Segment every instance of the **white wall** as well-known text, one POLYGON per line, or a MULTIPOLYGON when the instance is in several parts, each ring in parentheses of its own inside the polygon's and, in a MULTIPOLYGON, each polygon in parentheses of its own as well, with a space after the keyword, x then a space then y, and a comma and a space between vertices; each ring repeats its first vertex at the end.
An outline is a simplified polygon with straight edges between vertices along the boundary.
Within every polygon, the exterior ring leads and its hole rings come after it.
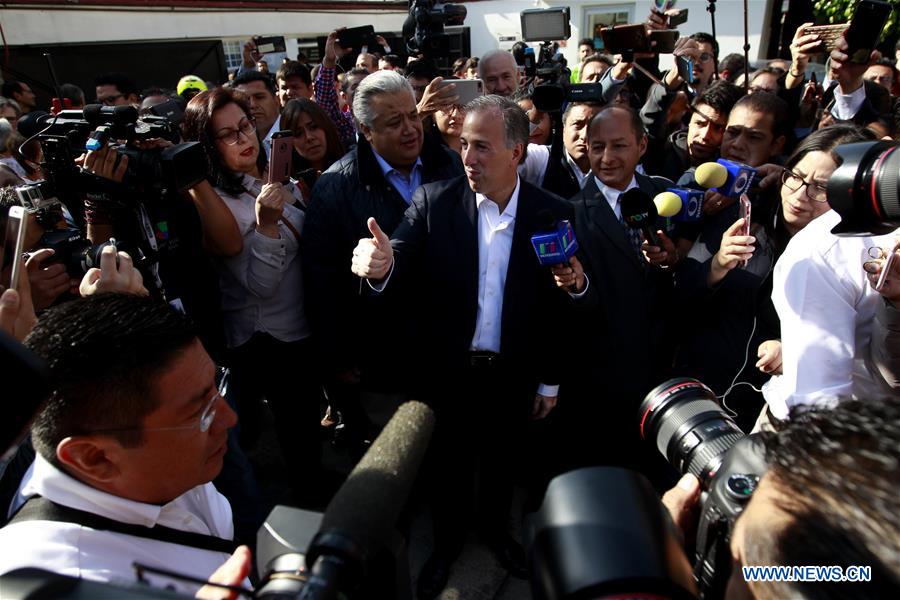
POLYGON ((378 11, 326 12, 292 12, 182 11, 160 10, 148 11, 96 10, 83 8, 72 10, 40 10, 0 9, 0 17, 8 45, 74 43, 151 40, 246 38, 252 35, 284 35, 288 37, 302 37, 325 34, 340 25, 349 26, 373 25, 379 31, 400 30, 407 13, 378 11))
MULTIPOLYGON (((587 35, 582 29, 586 24, 585 9, 616 5, 627 5, 632 7, 632 14, 635 22, 643 21, 649 13, 650 3, 646 0, 635 2, 608 0, 573 0, 569 2, 560 2, 536 0, 491 0, 483 2, 467 3, 468 13, 465 24, 471 28, 472 54, 478 56, 498 46, 497 37, 501 35, 514 35, 521 39, 520 11, 529 8, 545 8, 553 6, 570 6, 572 35, 570 46, 563 51, 571 67, 577 63, 577 40, 587 35)), ((743 53, 743 0, 718 0, 716 14, 717 37, 720 44, 720 58, 732 52, 743 53)), ((761 34, 767 22, 767 6, 771 4, 771 0, 748 0, 750 59, 763 58, 764 49, 760 49, 761 34)), ((687 33, 702 31, 711 32, 710 15, 706 12, 707 2, 702 0, 679 0, 675 8, 686 8, 690 11, 687 23, 679 27, 680 31, 687 33)), ((665 69, 671 62, 670 57, 663 57, 661 64, 665 69)))

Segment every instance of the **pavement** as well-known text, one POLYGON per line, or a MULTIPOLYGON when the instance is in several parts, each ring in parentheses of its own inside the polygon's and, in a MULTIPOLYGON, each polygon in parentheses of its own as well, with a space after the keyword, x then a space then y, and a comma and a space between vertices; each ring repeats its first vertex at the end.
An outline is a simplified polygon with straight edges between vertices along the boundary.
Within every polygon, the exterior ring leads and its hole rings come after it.
MULTIPOLYGON (((531 598, 529 583, 511 576, 500 565, 489 550, 472 535, 452 568, 447 586, 440 596, 440 600, 525 600, 531 598)), ((264 421, 266 427, 258 442, 247 454, 256 471, 264 496, 274 504, 292 504, 284 466, 272 426, 273 418, 269 413, 264 421)), ((410 532, 408 543, 408 554, 412 587, 410 594, 413 599, 418 574, 432 551, 432 525, 430 512, 424 504, 419 503, 411 507, 410 532)), ((323 460, 325 467, 337 485, 352 469, 356 459, 345 449, 337 448, 327 439, 323 439, 323 460)), ((364 399, 364 405, 373 423, 380 427, 388 421, 396 407, 396 401, 389 396, 372 395, 364 399)), ((519 523, 524 494, 518 489, 514 502, 514 517, 519 523)))

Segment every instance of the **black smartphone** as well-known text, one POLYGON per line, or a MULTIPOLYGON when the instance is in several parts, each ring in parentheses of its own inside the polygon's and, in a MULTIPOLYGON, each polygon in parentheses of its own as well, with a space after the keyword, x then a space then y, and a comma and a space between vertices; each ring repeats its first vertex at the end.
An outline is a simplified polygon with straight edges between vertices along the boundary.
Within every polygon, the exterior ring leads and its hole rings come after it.
POLYGON ((860 65, 868 64, 871 53, 876 47, 891 11, 891 4, 877 0, 862 0, 857 7, 850 25, 844 34, 848 47, 846 53, 849 57, 849 62, 860 65))
POLYGON ((259 53, 264 54, 286 52, 286 47, 285 38, 282 36, 259 36, 253 38, 255 44, 259 53))
POLYGON ((268 183, 286 183, 290 179, 292 164, 293 142, 293 133, 289 130, 284 130, 274 133, 271 139, 271 147, 268 174, 268 183))
POLYGON ((668 21, 668 25, 670 28, 674 28, 678 26, 687 22, 688 18, 688 8, 678 10, 675 14, 670 15, 668 21))
POLYGON ((22 255, 24 251, 24 243, 26 230, 25 209, 21 206, 14 206, 9 209, 4 242, 2 248, 2 276, 0 282, 3 290, 10 289, 18 290, 18 279, 22 264, 22 255))
POLYGON ((668 29, 664 30, 652 30, 649 34, 649 38, 651 42, 652 51, 659 54, 670 54, 674 52, 675 46, 679 32, 673 29, 668 29))
POLYGON ((374 26, 368 25, 366 26, 348 28, 338 33, 338 43, 343 48, 351 48, 358 52, 364 46, 375 46, 375 37, 374 26))
POLYGON ((603 41, 605 51, 611 54, 620 54, 630 52, 651 52, 650 39, 644 24, 630 24, 602 28, 600 34, 603 41))
POLYGON ((677 70, 680 77, 686 82, 690 84, 694 83, 693 68, 693 61, 683 56, 676 56, 676 62, 677 70))

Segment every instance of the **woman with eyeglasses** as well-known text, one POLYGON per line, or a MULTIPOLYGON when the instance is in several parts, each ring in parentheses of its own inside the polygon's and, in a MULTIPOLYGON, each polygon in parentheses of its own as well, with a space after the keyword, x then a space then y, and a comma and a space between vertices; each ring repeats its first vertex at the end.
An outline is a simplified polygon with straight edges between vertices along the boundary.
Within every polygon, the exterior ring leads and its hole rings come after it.
POLYGON ((462 149, 460 138, 461 138, 462 128, 466 114, 465 107, 458 105, 453 105, 448 107, 444 107, 435 111, 432 116, 433 125, 438 137, 447 147, 460 154, 462 149))
POLYGON ((302 271, 299 249, 304 220, 300 194, 295 186, 267 182, 266 157, 262 151, 249 105, 241 94, 225 87, 199 93, 187 105, 184 124, 185 139, 199 141, 206 152, 209 179, 218 194, 233 214, 243 237, 243 250, 236 256, 217 260, 229 366, 231 370, 230 388, 235 397, 241 424, 241 441, 245 448, 259 436, 264 397, 275 416, 275 425, 282 451, 292 473, 304 473, 304 485, 315 486, 312 480, 319 467, 320 448, 318 439, 319 399, 309 327, 304 313, 302 271))
POLYGON ((345 154, 345 150, 336 127, 319 105, 309 99, 302 98, 289 101, 281 111, 281 128, 293 132, 293 145, 292 176, 303 189, 304 200, 308 202, 312 186, 320 175, 345 154))
POLYGON ((812 221, 830 209, 825 194, 826 182, 838 164, 833 150, 837 145, 873 139, 870 134, 854 126, 837 126, 813 133, 803 141, 786 161, 776 203, 767 211, 762 204, 752 204, 749 235, 745 235, 746 222, 743 218, 736 220, 723 235, 718 251, 704 261, 695 251, 676 268, 675 286, 684 309, 679 323, 683 329, 678 335, 680 343, 675 361, 677 374, 700 378, 725 400, 725 404, 736 411, 738 424, 747 432, 755 425, 763 401, 756 389, 778 370, 780 363, 780 323, 772 303, 773 267, 792 238, 812 221))

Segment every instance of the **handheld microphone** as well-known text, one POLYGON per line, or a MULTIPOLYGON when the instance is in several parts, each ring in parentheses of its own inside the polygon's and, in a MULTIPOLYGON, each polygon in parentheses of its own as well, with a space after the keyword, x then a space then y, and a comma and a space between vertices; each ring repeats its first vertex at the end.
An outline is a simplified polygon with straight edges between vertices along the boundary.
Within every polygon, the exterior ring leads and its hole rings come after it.
POLYGON ((641 230, 646 240, 652 245, 661 247, 661 242, 654 230, 658 214, 656 206, 647 193, 637 188, 632 188, 624 193, 619 197, 623 220, 629 227, 641 230))
POLYGON ((694 179, 699 185, 728 197, 736 197, 748 191, 757 173, 756 169, 746 165, 724 159, 718 159, 718 161, 705 163, 698 166, 694 174, 694 179))
POLYGON ((672 216, 676 221, 685 222, 692 222, 699 221, 703 215, 702 211, 705 195, 704 191, 685 188, 668 188, 666 192, 659 193, 654 199, 659 215, 665 217, 672 216))
POLYGON ((539 262, 542 266, 551 266, 568 263, 568 260, 578 251, 578 243, 571 225, 568 220, 557 221, 551 211, 545 209, 538 212, 538 217, 541 222, 541 232, 535 234, 530 238, 539 262))
POLYGON ((369 562, 389 541, 400 513, 404 506, 428 446, 434 426, 435 417, 431 409, 421 402, 411 401, 400 406, 394 415, 330 502, 324 514, 321 528, 306 551, 306 560, 311 576, 300 597, 305 598, 333 598, 339 590, 351 588, 366 576, 369 562))

